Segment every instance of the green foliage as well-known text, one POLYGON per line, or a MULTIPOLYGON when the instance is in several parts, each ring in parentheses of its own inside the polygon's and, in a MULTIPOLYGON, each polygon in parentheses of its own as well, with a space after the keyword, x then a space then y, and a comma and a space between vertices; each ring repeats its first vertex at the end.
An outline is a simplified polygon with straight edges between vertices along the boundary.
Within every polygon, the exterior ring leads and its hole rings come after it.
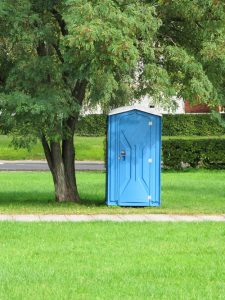
POLYGON ((165 168, 180 169, 186 166, 189 166, 195 168, 199 167, 219 169, 225 169, 225 138, 220 138, 204 139, 198 138, 200 139, 171 139, 163 141, 163 164, 165 168))
POLYGON ((135 0, 129 2, 109 0, 100 1, 78 0, 53 0, 43 1, 23 0, 15 2, 11 0, 3 0, 0 5, 0 104, 2 124, 12 123, 6 129, 15 132, 16 136, 28 136, 28 132, 37 137, 44 135, 49 140, 58 140, 65 139, 73 130, 68 127, 68 120, 77 119, 83 103, 93 106, 99 103, 105 108, 118 105, 117 98, 120 94, 120 104, 126 102, 134 93, 137 70, 139 62, 147 55, 149 59, 154 59, 152 48, 153 39, 160 22, 156 16, 154 7, 146 3, 135 0))
MULTIPOLYGON (((208 136, 225 135, 225 129, 219 121, 215 118, 211 118, 213 117, 209 114, 177 114, 173 115, 164 115, 162 121, 163 119, 162 134, 164 136, 208 136)), ((107 116, 103 114, 94 114, 81 117, 78 122, 76 131, 78 135, 85 136, 105 136, 107 124, 107 116)), ((222 120, 225 120, 225 116, 222 114, 222 120)))
MULTIPOLYGON (((159 0, 155 1, 121 0, 37 0, 22 0, 18 1, 2 0, 0 4, 0 103, 1 117, 0 124, 4 132, 12 132, 15 136, 14 141, 17 146, 28 145, 44 135, 48 141, 61 141, 73 133, 73 126, 69 126, 71 120, 77 120, 83 104, 93 107, 99 104, 106 113, 111 107, 117 107, 145 95, 151 96, 153 100, 167 107, 175 107, 172 96, 183 97, 193 103, 204 102, 213 107, 225 100, 225 49, 224 45, 225 25, 225 14, 223 2, 213 0, 203 1, 193 1, 183 0, 175 1, 159 0), (25 141, 18 141, 22 135, 25 141)), ((85 134, 89 131, 93 134, 100 134, 104 121, 100 122, 99 130, 93 121, 93 128, 82 120, 83 127, 77 126, 78 133, 85 134)), ((217 125, 215 131, 219 131, 217 125)))
POLYGON ((77 134, 81 136, 105 136, 107 128, 107 119, 106 115, 102 114, 93 114, 91 115, 81 116, 78 121, 76 129, 77 134))
POLYGON ((17 128, 17 132, 25 136, 29 130, 33 135, 40 137, 40 130, 51 139, 60 139, 66 134, 67 128, 65 124, 68 118, 77 116, 84 102, 79 100, 85 92, 85 103, 93 107, 99 102, 104 110, 129 102, 133 99, 147 94, 166 106, 174 106, 171 96, 185 97, 191 102, 206 102, 213 106, 224 101, 225 55, 224 45, 225 23, 225 13, 222 1, 189 1, 185 0, 175 1, 160 0, 154 1, 99 0, 95 1, 85 0, 22 0, 18 1, 2 0, 0 6, 0 104, 2 112, 1 117, 8 128, 8 124, 12 118, 11 128, 17 128), (22 110, 17 110, 18 105, 22 110))
MULTIPOLYGON (((214 119, 211 115, 207 114, 177 114, 173 115, 164 115, 162 119, 163 123, 162 130, 162 136, 196 136, 210 136, 223 135, 225 134, 225 130, 218 121, 214 119)), ((223 120, 225 117, 223 114, 223 120)))
MULTIPOLYGON (((205 1, 196 1, 182 0, 176 1, 160 0, 155 2, 157 6, 157 12, 160 17, 162 24, 157 33, 158 46, 156 51, 159 64, 164 68, 168 75, 169 81, 169 86, 173 86, 176 91, 176 95, 187 99, 193 103, 203 103, 208 102, 209 105, 213 106, 218 103, 224 103, 225 95, 225 49, 224 45, 225 25, 225 11, 224 2, 211 0, 205 1)), ((163 88, 159 87, 162 92, 161 97, 165 95, 163 88)), ((149 0, 149 4, 154 2, 149 0)))

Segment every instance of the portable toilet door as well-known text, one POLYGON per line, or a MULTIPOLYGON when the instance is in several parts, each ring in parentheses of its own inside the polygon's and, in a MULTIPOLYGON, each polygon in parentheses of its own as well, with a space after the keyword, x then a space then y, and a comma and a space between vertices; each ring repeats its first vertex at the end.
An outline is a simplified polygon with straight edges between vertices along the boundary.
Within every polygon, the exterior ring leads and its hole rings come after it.
POLYGON ((160 181, 161 169, 161 115, 154 112, 154 110, 137 106, 129 106, 116 109, 111 111, 108 117, 107 152, 107 204, 115 206, 160 206, 160 195, 161 185, 160 181))

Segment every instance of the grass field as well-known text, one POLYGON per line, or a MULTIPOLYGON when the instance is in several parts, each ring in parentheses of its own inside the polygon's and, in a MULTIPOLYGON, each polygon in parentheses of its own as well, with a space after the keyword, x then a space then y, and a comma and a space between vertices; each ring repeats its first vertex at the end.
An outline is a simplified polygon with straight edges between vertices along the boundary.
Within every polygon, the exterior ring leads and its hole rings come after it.
MULTIPOLYGON (((104 137, 84 137, 78 136, 75 138, 76 152, 76 160, 104 160, 104 150, 103 145, 104 137)), ((25 149, 19 149, 15 150, 14 148, 9 146, 10 144, 10 138, 6 136, 0 135, 0 160, 20 160, 29 159, 27 160, 34 159, 45 159, 42 149, 41 143, 38 143, 29 151, 25 149)), ((195 136, 189 137, 183 137, 177 136, 179 137, 163 137, 163 140, 167 140, 172 138, 175 139, 195 139, 200 138, 195 136)), ((205 139, 210 138, 208 137, 200 137, 205 139)), ((220 136, 220 138, 225 138, 225 136, 220 136)), ((215 138, 217 137, 209 137, 211 138, 215 138)))
POLYGON ((105 173, 81 172, 77 173, 78 182, 78 186, 82 200, 82 204, 57 204, 54 200, 53 186, 50 173, 46 172, 0 172, 0 213, 17 213, 21 214, 25 213, 64 214, 86 214, 107 213, 111 214, 120 213, 137 213, 153 213, 204 214, 214 214, 225 213, 225 171, 218 171, 200 170, 182 172, 163 172, 162 177, 162 206, 159 208, 133 208, 107 207, 105 204, 105 173))
POLYGON ((0 243, 1 247, 0 264, 0 299, 8 300, 21 299, 52 299, 56 300, 79 299, 91 300, 100 299, 148 299, 161 300, 192 299, 205 300, 224 299, 225 291, 225 226, 221 223, 105 223, 26 223, 0 223, 0 243))
MULTIPOLYGON (((104 154, 103 143, 104 137, 79 137, 78 135, 75 139, 76 149, 76 160, 104 160, 104 154)), ((27 149, 15 149, 12 147, 10 147, 10 138, 6 136, 0 135, 0 160, 26 160, 45 159, 41 144, 37 143, 29 152, 27 149)))

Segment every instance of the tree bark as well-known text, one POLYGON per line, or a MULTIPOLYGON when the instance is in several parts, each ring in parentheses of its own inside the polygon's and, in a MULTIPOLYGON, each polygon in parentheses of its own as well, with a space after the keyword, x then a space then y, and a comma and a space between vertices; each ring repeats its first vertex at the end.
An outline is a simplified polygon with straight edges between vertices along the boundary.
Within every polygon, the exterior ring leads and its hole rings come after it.
POLYGON ((60 142, 50 142, 50 146, 49 144, 44 136, 42 136, 42 143, 47 161, 52 174, 55 190, 55 198, 57 202, 79 202, 79 196, 76 181, 74 163, 74 150, 73 137, 63 141, 62 144, 62 150, 60 142))
MULTIPOLYGON (((55 195, 56 201, 61 202, 69 201, 76 202, 80 201, 77 185, 75 173, 75 158, 74 139, 75 127, 79 114, 77 113, 65 120, 62 127, 68 131, 68 135, 60 142, 51 141, 50 144, 43 133, 42 138, 42 143, 47 161, 53 178, 55 189, 55 195)), ((73 90, 72 95, 77 103, 81 106, 85 96, 85 92, 87 84, 85 80, 83 81, 77 81, 73 90)))
POLYGON ((75 196, 75 201, 79 203, 80 200, 78 192, 76 179, 75 172, 75 154, 74 141, 75 125, 78 119, 78 115, 76 118, 72 117, 70 117, 67 121, 67 125, 70 130, 71 135, 66 139, 62 141, 62 157, 65 170, 66 174, 66 178, 68 186, 75 196))

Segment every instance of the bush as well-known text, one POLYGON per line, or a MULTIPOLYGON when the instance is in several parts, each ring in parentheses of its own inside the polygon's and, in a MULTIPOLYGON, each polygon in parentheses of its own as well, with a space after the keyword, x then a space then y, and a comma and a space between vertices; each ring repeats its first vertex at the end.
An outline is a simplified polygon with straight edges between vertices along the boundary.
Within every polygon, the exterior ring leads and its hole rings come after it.
POLYGON ((93 115, 89 115, 81 117, 80 118, 77 125, 76 130, 76 134, 82 136, 104 136, 106 133, 107 123, 107 119, 106 115, 100 114, 91 114, 93 115))
POLYGON ((205 139, 202 138, 198 139, 174 139, 164 140, 162 147, 163 157, 162 159, 164 168, 177 169, 181 169, 188 166, 195 168, 199 167, 219 169, 225 169, 225 138, 221 139, 217 138, 205 139))
MULTIPOLYGON (((225 130, 216 120, 212 119, 210 114, 179 114, 175 115, 164 115, 162 121, 163 119, 163 125, 162 132, 163 136, 190 136, 194 135, 199 136, 212 136, 225 134, 225 130)), ((77 134, 83 136, 104 136, 106 132, 107 122, 107 116, 102 114, 98 115, 94 114, 85 116, 80 118, 77 126, 77 134)))
MULTIPOLYGON (((162 119, 163 120, 162 133, 163 136, 189 136, 193 135, 200 136, 212 136, 225 134, 225 130, 216 120, 212 119, 211 114, 178 114, 176 115, 164 115, 162 119)), ((224 114, 223 117, 224 119, 224 114)))
MULTIPOLYGON (((162 142, 162 153, 163 169, 172 169, 179 170, 190 167, 195 168, 221 169, 225 169, 225 138, 212 138, 208 139, 204 138, 188 139, 170 138, 172 139, 164 140, 162 142)), ((104 140, 104 156, 105 164, 107 159, 106 142, 106 137, 104 140)))

